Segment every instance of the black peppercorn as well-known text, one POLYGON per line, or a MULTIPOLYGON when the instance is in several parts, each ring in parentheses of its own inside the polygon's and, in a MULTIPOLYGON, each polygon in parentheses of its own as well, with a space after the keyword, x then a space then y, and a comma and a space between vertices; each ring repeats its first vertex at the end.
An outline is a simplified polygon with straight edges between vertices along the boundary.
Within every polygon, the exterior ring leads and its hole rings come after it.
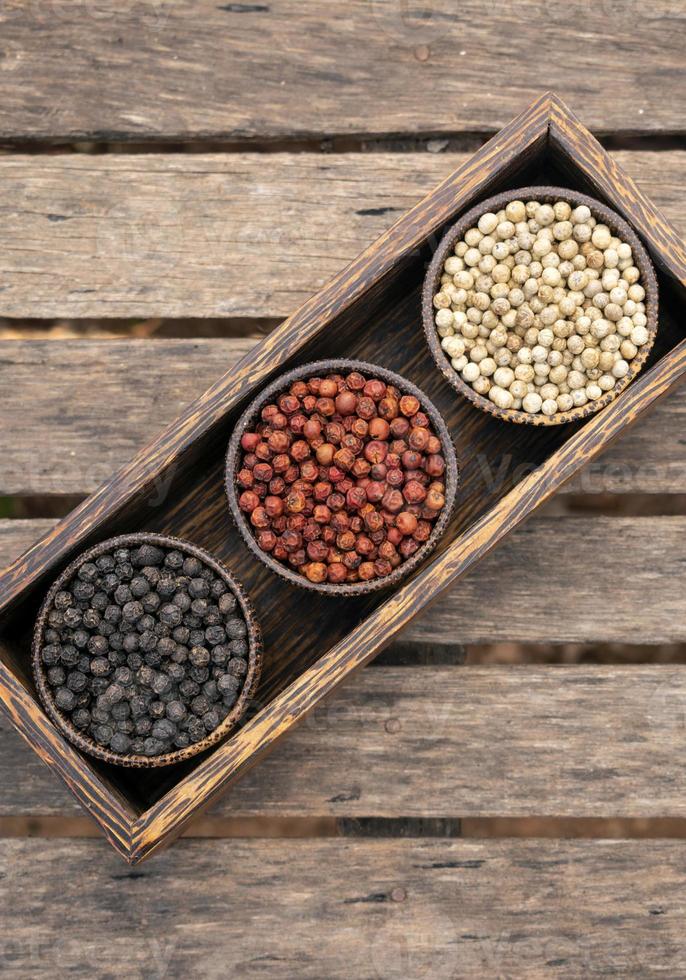
POLYGON ((213 569, 175 549, 148 547, 122 548, 80 566, 72 580, 56 594, 53 606, 48 613, 41 658, 56 705, 82 733, 119 755, 134 753, 155 756, 197 743, 224 721, 237 697, 248 663, 236 660, 236 652, 248 656, 247 630, 235 596, 213 569))

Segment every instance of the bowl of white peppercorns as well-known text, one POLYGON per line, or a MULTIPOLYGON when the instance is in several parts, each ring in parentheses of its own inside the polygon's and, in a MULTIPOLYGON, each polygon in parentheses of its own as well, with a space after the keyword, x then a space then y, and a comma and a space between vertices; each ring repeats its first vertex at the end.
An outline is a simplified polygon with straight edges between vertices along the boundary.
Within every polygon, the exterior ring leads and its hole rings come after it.
POLYGON ((637 375, 650 353, 657 330, 658 286, 651 260, 632 228, 617 214, 588 196, 560 187, 527 187, 499 194, 476 205, 447 232, 436 251, 425 278, 422 301, 424 328, 433 359, 448 382, 482 410, 507 421, 540 425, 560 424, 582 419, 610 404, 637 375))
POLYGON ((49 590, 36 621, 32 651, 32 669, 38 692, 48 714, 62 734, 83 751, 106 762, 127 767, 161 766, 180 762, 205 750, 225 737, 245 713, 259 680, 262 654, 260 632, 244 590, 228 570, 208 553, 183 540, 140 532, 103 541, 70 563, 49 590))

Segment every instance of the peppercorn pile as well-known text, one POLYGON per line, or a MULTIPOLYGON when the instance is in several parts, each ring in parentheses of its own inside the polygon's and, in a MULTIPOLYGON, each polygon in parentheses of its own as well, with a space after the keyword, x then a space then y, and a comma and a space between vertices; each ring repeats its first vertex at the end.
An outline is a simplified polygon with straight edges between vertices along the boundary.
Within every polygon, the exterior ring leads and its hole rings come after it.
POLYGON ((80 566, 73 579, 57 592, 47 618, 41 655, 45 676, 58 709, 76 728, 116 754, 154 756, 184 748, 203 739, 224 720, 239 696, 248 668, 248 630, 238 602, 223 580, 208 565, 179 551, 146 544, 136 547, 120 547, 80 566))
POLYGON ((238 504, 249 520, 260 548, 313 583, 350 584, 384 578, 410 557, 429 539, 433 524, 445 505, 443 476, 446 468, 441 443, 415 395, 402 394, 393 386, 354 371, 346 376, 335 374, 296 381, 276 401, 263 407, 259 423, 241 437, 242 456, 237 474, 238 504))
POLYGON ((465 383, 500 408, 549 416, 579 408, 600 398, 626 377, 639 350, 649 343, 644 291, 630 245, 620 240, 583 205, 573 208, 563 200, 551 204, 514 200, 498 213, 485 213, 454 247, 454 254, 446 258, 438 292, 434 296, 435 322, 441 345, 465 383))

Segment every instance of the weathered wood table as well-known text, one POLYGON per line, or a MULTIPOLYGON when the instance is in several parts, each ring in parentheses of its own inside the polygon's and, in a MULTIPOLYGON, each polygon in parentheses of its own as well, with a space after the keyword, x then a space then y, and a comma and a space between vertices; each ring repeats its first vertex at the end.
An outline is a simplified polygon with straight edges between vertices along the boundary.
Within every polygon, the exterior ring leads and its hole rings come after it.
MULTIPOLYGON (((662 663, 664 645, 686 642, 685 392, 675 392, 588 469, 547 512, 534 518, 407 630, 404 640, 358 676, 237 786, 170 851, 131 871, 93 832, 81 809, 0 718, 0 875, 3 911, 0 962, 4 976, 161 976, 360 977, 683 976, 686 971, 685 848, 686 657, 674 646, 671 664, 662 663), (522 665, 463 663, 463 645, 524 643, 522 665), (603 664, 554 665, 550 644, 593 644, 605 651, 603 664), (613 644, 633 644, 635 664, 612 663, 613 644), (546 818, 546 839, 532 838, 526 818, 546 818)), ((686 230, 684 130, 686 10, 674 0, 570 5, 565 0, 433 3, 415 11, 397 0, 328 4, 37 0, 0 9, 0 313, 7 338, 0 346, 0 565, 14 557, 170 420, 277 323, 548 84, 554 86, 682 231, 686 230), (74 321, 102 339, 33 340, 55 321, 74 321), (160 319, 154 339, 135 339, 136 324, 160 319)))

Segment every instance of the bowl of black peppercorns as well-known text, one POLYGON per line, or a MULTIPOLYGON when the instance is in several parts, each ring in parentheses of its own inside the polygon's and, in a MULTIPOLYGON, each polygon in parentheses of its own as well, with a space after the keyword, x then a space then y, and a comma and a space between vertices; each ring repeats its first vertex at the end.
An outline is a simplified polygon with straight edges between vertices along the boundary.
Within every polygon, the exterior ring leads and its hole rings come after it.
POLYGON ((206 552, 183 540, 142 533, 110 538, 81 555, 64 570, 48 592, 37 619, 32 646, 32 668, 38 692, 48 714, 61 732, 82 751, 110 763, 131 767, 163 766, 182 761, 221 741, 241 719, 256 688, 261 670, 261 637, 252 609, 241 585, 222 564, 206 552))

